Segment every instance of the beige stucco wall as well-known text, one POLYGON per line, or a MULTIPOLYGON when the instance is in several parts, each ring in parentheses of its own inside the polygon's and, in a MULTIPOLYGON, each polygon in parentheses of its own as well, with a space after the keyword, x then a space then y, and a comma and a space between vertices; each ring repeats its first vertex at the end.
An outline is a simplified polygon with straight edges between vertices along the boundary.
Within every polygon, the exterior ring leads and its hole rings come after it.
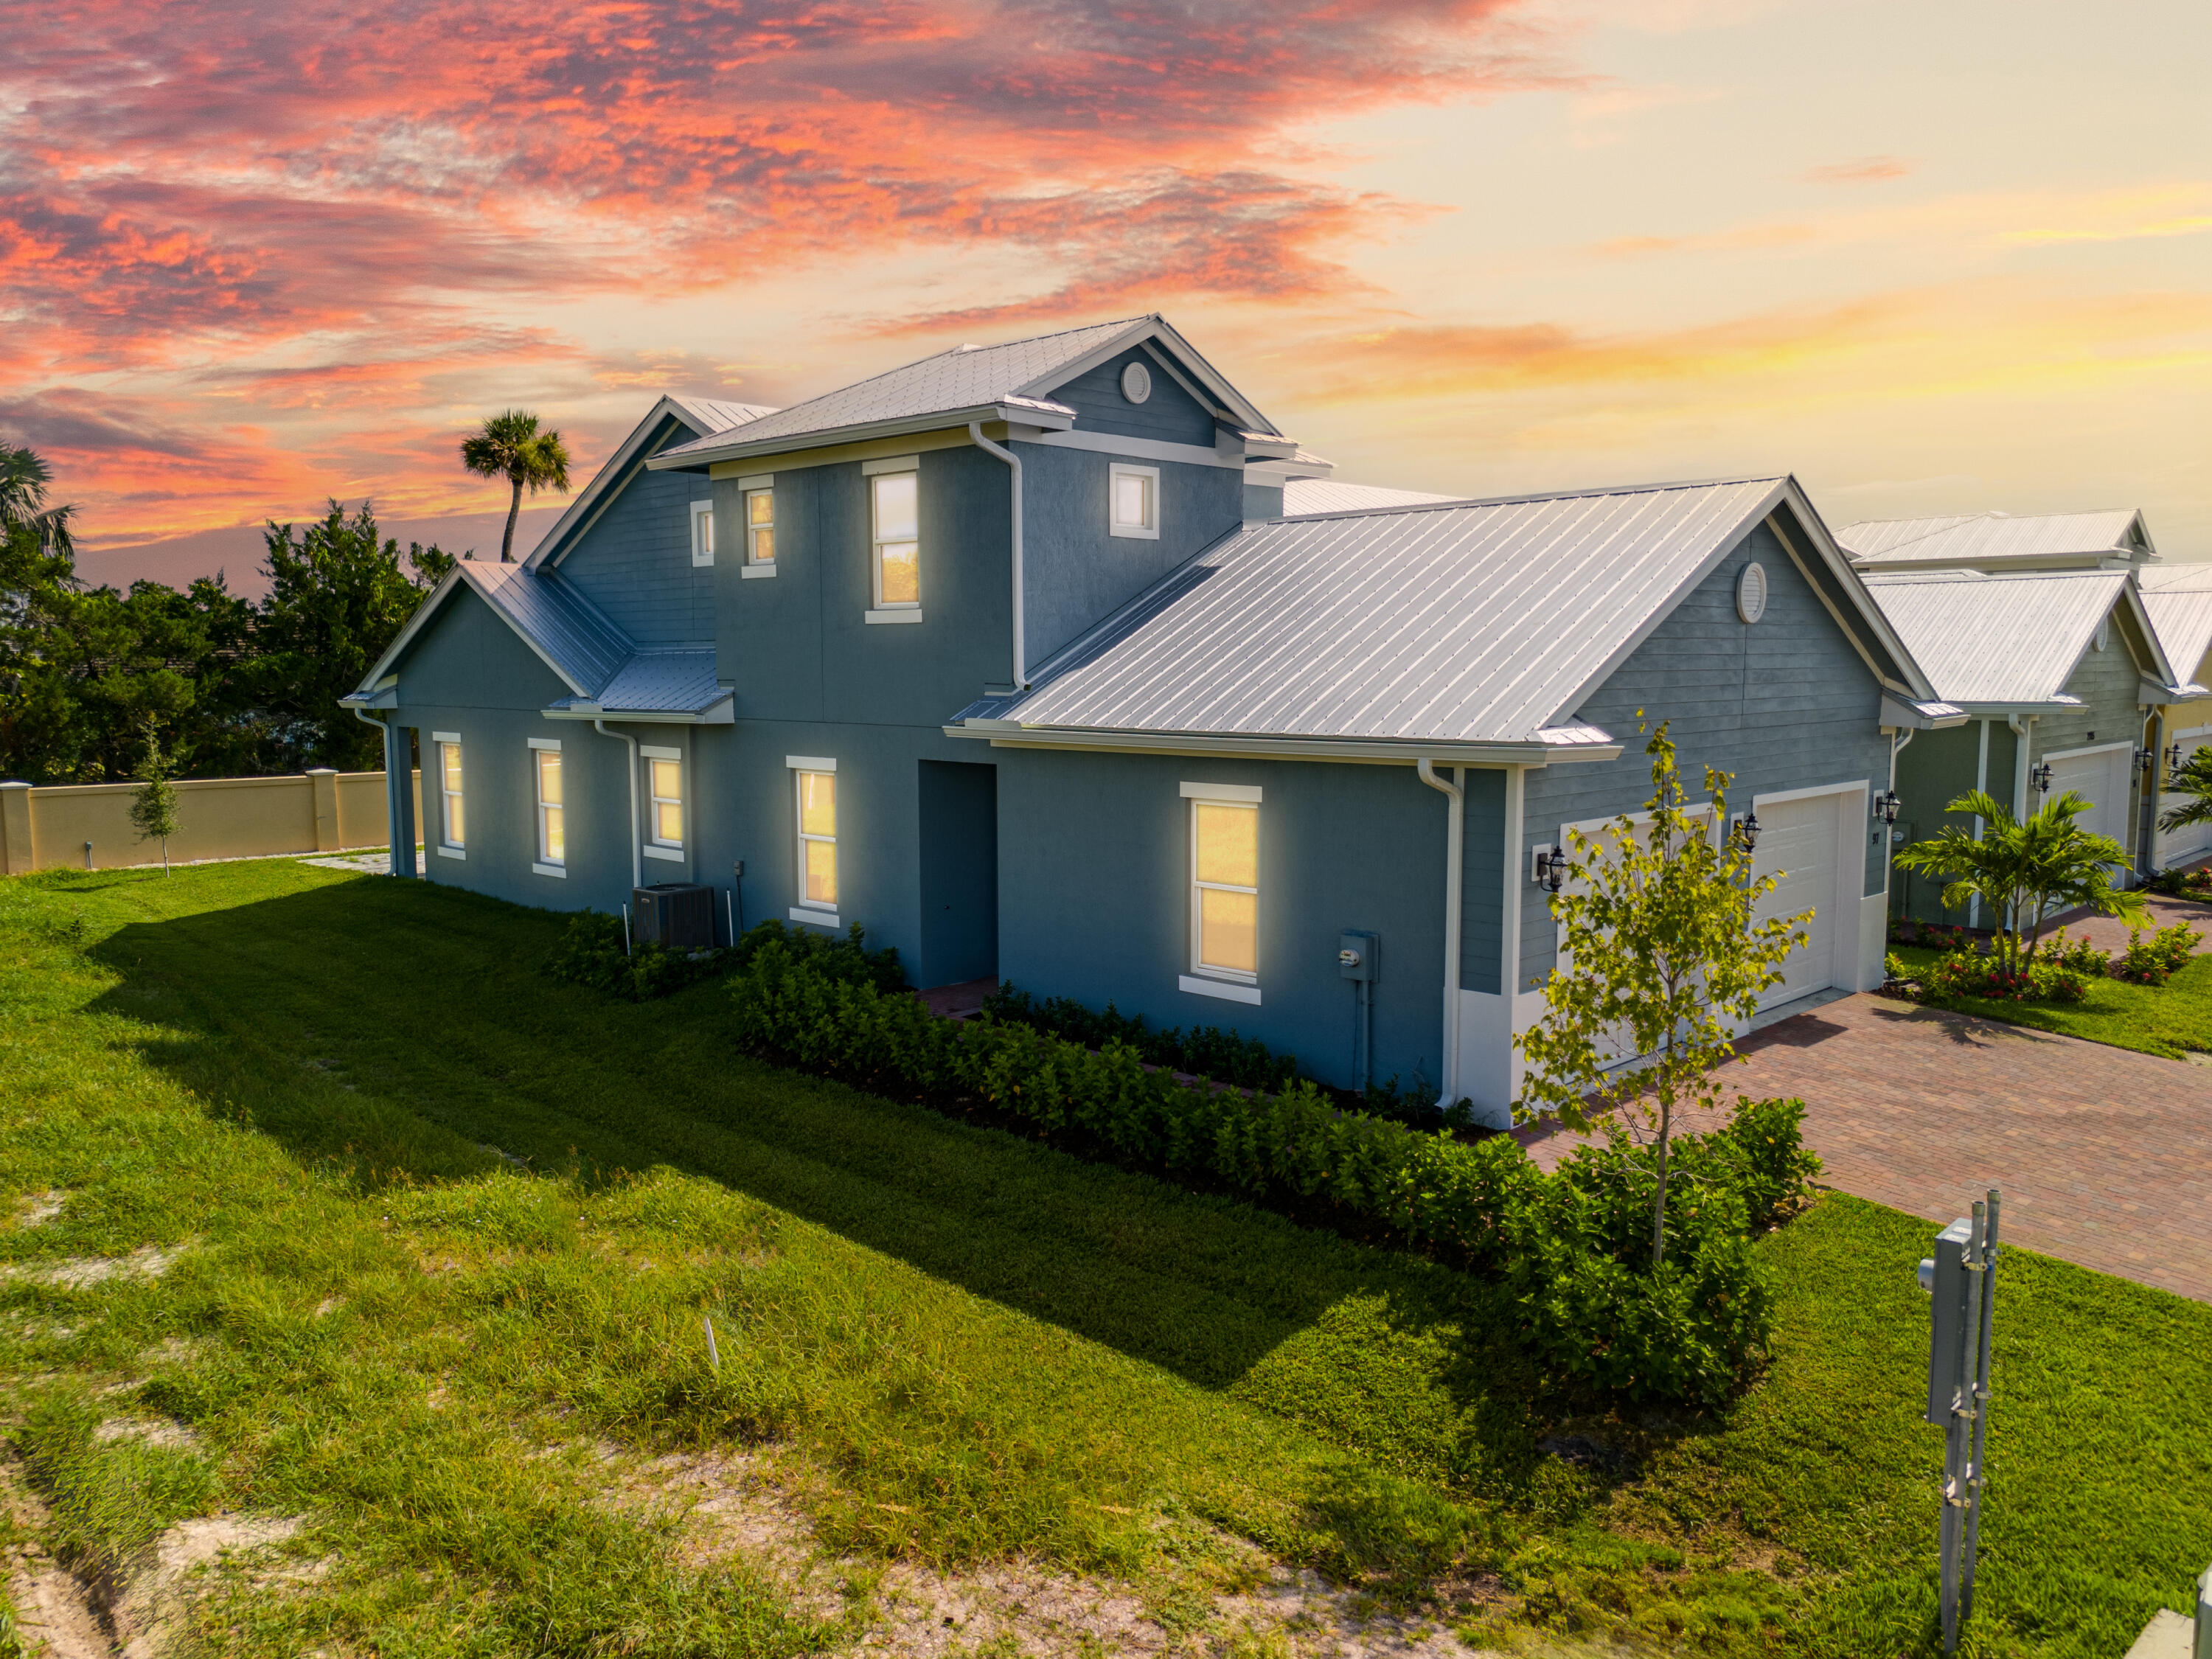
MULTIPOLYGON (((342 774, 325 769, 301 775, 252 779, 181 780, 177 782, 179 832, 167 844, 172 861, 308 853, 385 844, 387 839, 384 773, 342 774)), ((0 870, 11 874, 53 866, 111 867, 161 862, 161 845, 138 837, 129 812, 139 785, 125 784, 39 787, 0 783, 0 870)), ((414 783, 420 823, 420 773, 414 783)))

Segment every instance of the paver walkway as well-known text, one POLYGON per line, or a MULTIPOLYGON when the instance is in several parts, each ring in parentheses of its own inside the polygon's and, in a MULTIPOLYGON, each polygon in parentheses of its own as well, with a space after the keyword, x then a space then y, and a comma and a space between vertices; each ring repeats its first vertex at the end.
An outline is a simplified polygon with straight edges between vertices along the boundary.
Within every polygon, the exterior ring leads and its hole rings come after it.
MULTIPOLYGON (((1754 1097, 1798 1096, 1807 1103, 1806 1139, 1825 1161, 1824 1183, 1942 1224, 1958 1217, 1990 1186, 2002 1189, 2006 1241, 2201 1300, 2212 1301, 2212 1069, 1861 994, 1778 1023, 1743 1039, 1744 1065, 1729 1067, 1729 1087, 1754 1097)), ((1534 1127, 1516 1132, 1540 1165, 1554 1166, 1576 1142, 1562 1131, 1534 1127)))

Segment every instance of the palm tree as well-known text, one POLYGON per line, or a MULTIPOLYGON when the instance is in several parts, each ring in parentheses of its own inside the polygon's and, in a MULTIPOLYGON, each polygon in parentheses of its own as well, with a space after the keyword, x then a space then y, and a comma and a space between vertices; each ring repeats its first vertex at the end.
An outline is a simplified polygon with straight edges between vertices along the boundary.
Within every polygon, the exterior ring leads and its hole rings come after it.
POLYGON ((512 562, 514 534, 525 487, 533 495, 548 488, 565 494, 570 488, 568 475, 569 457, 561 435, 556 430, 540 431, 536 415, 513 409, 484 420, 480 430, 464 438, 459 445, 462 461, 469 471, 488 477, 505 476, 512 485, 513 494, 502 543, 501 562, 512 562))
POLYGON ((70 527, 75 508, 69 505, 46 506, 46 489, 52 475, 46 462, 31 449, 0 441, 0 537, 22 528, 33 532, 43 550, 69 554, 74 552, 70 527))
POLYGON ((2149 919, 2141 895, 2116 886, 2112 872, 2129 867, 2128 854, 2118 841, 2081 829, 2074 820, 2092 804, 2072 790, 2050 800, 2023 822, 2016 822, 2008 808, 1978 789, 1952 801, 1946 812, 1978 816, 1986 824, 1980 838, 1954 823, 1935 838, 1917 842, 1897 853, 1897 865, 1948 880, 1941 898, 1947 908, 1958 908, 1977 896, 2010 925, 1996 939, 1998 959, 2008 968, 2019 969, 2035 957, 2046 917, 2084 905, 2141 924, 2149 919))
POLYGON ((2168 772, 2167 787, 2172 792, 2191 797, 2181 805, 2167 810, 2160 818, 2160 828, 2168 833, 2179 829, 2212 823, 2212 747, 2199 745, 2185 766, 2168 772))

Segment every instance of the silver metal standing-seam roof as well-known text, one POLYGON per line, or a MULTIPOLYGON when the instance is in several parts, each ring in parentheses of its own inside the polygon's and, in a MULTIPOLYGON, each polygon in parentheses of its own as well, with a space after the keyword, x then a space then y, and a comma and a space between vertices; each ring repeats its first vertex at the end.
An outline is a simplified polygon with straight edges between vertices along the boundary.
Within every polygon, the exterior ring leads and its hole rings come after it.
MULTIPOLYGON (((744 441, 779 440, 1022 399, 1023 390, 1149 319, 1130 319, 993 346, 955 348, 807 400, 750 423, 744 441)), ((710 437, 663 451, 664 458, 719 447, 710 437)), ((1046 400, 1030 398, 1042 410, 1073 415, 1073 410, 1046 400)))
POLYGON ((780 412, 775 406, 760 405, 708 398, 686 393, 671 393, 667 398, 693 417, 695 426, 704 436, 724 432, 780 412))
POLYGON ((1872 568, 2042 559, 2069 555, 2136 559, 2150 552, 2148 534, 2136 509, 2114 509, 2081 513, 2016 516, 1998 513, 1861 522, 1834 532, 1836 539, 1862 567, 1872 568))
POLYGON ((2056 701, 2099 627, 2125 593, 2129 578, 2125 572, 2057 572, 2044 575, 1867 576, 1866 586, 1945 702, 1954 704, 2025 704, 2056 701))
POLYGON ((702 714, 732 695, 717 683, 715 653, 711 649, 641 651, 629 658, 591 702, 609 717, 623 713, 702 714))
POLYGON ((2175 674, 2185 680, 2212 681, 2212 580, 2201 586, 2170 586, 2144 590, 2142 602, 2175 674))
POLYGON ((455 567, 461 577, 517 630, 580 695, 589 696, 611 682, 635 652, 628 636, 599 610, 556 574, 539 572, 528 566, 465 561, 455 567))
POLYGON ((1670 600, 1740 541, 1791 488, 1787 478, 1768 477, 1291 519, 1245 526, 1194 560, 1042 667, 1039 690, 993 704, 995 716, 1026 728, 1474 744, 1586 743, 1597 738, 1544 734, 1654 626, 1670 600))
POLYGON ((1440 503, 1462 498, 1449 495, 1316 478, 1306 479, 1292 478, 1285 483, 1284 516, 1288 516, 1440 503))

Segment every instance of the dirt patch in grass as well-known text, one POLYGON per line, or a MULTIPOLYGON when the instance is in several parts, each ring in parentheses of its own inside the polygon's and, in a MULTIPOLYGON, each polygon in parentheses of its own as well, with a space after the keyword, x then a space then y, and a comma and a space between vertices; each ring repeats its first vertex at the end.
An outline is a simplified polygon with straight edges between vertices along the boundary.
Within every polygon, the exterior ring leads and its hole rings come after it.
POLYGON ((0 1267, 0 1280, 21 1279, 41 1283, 58 1289, 82 1290, 119 1279, 151 1279, 163 1276, 182 1254, 181 1248, 169 1249, 148 1245, 121 1257, 79 1257, 52 1262, 0 1267))
POLYGON ((46 1224, 58 1216, 63 1207, 64 1194, 55 1192, 39 1192, 24 1194, 19 1201, 12 1225, 19 1231, 27 1231, 46 1224))

